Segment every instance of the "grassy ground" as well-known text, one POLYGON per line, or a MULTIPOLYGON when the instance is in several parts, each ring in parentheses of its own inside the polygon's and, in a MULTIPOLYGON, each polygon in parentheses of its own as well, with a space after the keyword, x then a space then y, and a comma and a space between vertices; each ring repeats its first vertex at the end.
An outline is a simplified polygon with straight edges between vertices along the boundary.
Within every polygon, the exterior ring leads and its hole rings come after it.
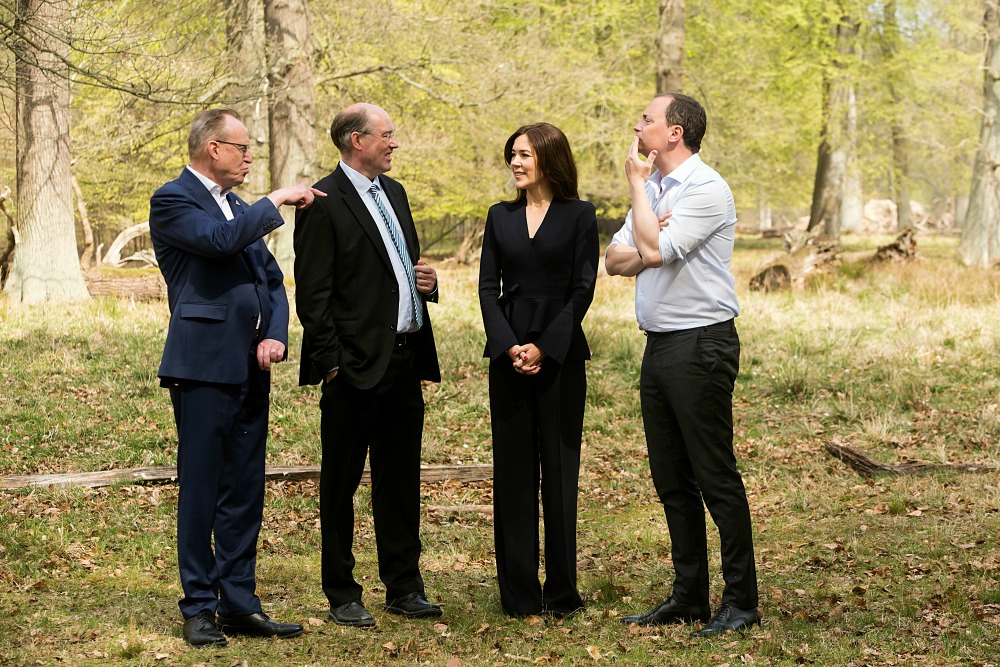
MULTIPOLYGON (((744 289, 757 262, 781 249, 772 241, 741 239, 734 268, 740 288, 743 355, 736 396, 737 447, 754 517, 764 627, 716 641, 693 641, 687 628, 627 629, 616 620, 623 614, 644 611, 668 594, 672 575, 666 526, 649 479, 636 392, 643 339, 634 325, 631 281, 602 276, 585 326, 592 345, 580 499, 579 562, 586 612, 564 621, 507 619, 500 611, 494 580, 491 517, 485 513, 450 511, 447 507, 491 502, 489 483, 425 485, 425 511, 423 564, 429 595, 447 610, 440 622, 407 622, 379 611, 385 591, 378 580, 367 488, 358 493, 357 568, 379 628, 366 632, 325 623, 326 604, 320 590, 317 488, 313 483, 269 483, 258 569, 265 610, 278 619, 304 622, 310 632, 287 642, 235 638, 225 650, 190 650, 181 638, 174 539, 175 486, 123 486, 93 490, 40 489, 0 493, 0 665, 312 665, 355 664, 498 665, 536 664, 831 665, 1000 665, 1000 472, 864 479, 824 453, 823 439, 856 446, 881 461, 969 462, 1000 466, 1000 275, 963 269, 954 262, 954 240, 920 237, 918 263, 868 270, 849 264, 794 294, 753 294, 744 289)), ((167 319, 166 305, 109 301, 19 309, 0 304, 0 474, 31 474, 173 464, 176 451, 167 395, 154 379, 167 319)), ((489 463, 491 455, 475 269, 439 263, 443 302, 432 309, 445 378, 425 391, 427 418, 424 458, 427 463, 489 463)), ((275 372, 269 464, 319 463, 317 390, 295 387, 300 330, 293 319, 293 361, 275 372)), ((859 250, 886 239, 853 239, 859 250)), ((712 582, 717 602, 721 575, 712 582)))

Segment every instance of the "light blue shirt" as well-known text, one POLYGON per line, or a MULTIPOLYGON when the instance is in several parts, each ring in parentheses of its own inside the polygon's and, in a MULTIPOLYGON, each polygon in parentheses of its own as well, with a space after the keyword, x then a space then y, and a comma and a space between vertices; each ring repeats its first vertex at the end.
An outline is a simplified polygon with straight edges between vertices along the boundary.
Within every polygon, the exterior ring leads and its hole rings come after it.
MULTIPOLYGON (((654 172, 645 184, 646 194, 658 217, 672 210, 669 226, 659 232, 658 244, 663 263, 660 267, 643 269, 636 277, 636 316, 640 330, 655 332, 678 331, 727 321, 739 315, 734 279, 730 271, 735 237, 736 214, 733 194, 723 178, 695 154, 667 175, 654 172)), ((630 209, 623 226, 613 237, 612 242, 635 247, 630 209)))
MULTIPOLYGON (((342 161, 339 162, 340 166, 351 181, 375 222, 386 248, 398 285, 398 301, 397 332, 414 332, 418 331, 412 300, 409 296, 411 291, 410 282, 380 213, 369 191, 374 181, 378 188, 380 198, 393 224, 399 226, 398 218, 378 179, 371 180, 342 161)), ((407 252, 405 237, 400 233, 399 238, 403 252, 407 252)))

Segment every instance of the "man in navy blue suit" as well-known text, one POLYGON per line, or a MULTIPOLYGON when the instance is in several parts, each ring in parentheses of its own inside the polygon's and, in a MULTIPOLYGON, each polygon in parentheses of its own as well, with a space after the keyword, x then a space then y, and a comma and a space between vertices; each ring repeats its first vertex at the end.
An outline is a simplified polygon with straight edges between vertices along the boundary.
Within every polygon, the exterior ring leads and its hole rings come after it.
POLYGON ((250 206, 230 191, 244 182, 253 159, 247 130, 232 109, 210 109, 197 114, 188 137, 190 162, 177 179, 159 188, 150 200, 150 233, 157 260, 166 283, 171 316, 159 373, 162 386, 169 388, 178 434, 178 562, 184 597, 178 602, 184 618, 183 636, 191 646, 225 646, 225 633, 288 638, 303 633, 301 624, 273 622, 263 612, 255 587, 256 546, 263 513, 265 460, 271 365, 286 359, 289 309, 281 271, 262 238, 283 223, 277 206, 308 207, 319 192, 302 184, 279 189, 250 206))

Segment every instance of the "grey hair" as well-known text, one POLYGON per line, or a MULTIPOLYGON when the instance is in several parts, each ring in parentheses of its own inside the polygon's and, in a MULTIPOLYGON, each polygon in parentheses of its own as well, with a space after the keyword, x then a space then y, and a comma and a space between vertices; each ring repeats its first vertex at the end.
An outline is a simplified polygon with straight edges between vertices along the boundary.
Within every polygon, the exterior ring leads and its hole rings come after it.
POLYGON ((196 116, 191 127, 188 138, 189 159, 194 159, 209 141, 214 139, 217 134, 221 133, 227 122, 225 116, 230 116, 237 120, 241 120, 239 113, 235 110, 230 108, 217 108, 200 111, 196 116))

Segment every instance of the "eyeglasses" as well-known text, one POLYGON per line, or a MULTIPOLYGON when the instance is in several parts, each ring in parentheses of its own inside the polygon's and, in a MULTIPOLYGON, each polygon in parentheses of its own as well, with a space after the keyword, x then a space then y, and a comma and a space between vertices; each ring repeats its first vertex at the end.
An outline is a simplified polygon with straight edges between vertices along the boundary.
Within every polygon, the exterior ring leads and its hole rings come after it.
POLYGON ((396 136, 395 130, 387 132, 385 132, 377 135, 374 133, 366 131, 358 133, 361 134, 381 137, 387 143, 393 140, 396 136))
POLYGON ((241 155, 245 157, 251 146, 246 144, 241 144, 227 141, 215 139, 214 142, 230 145, 236 147, 241 153, 241 155))

